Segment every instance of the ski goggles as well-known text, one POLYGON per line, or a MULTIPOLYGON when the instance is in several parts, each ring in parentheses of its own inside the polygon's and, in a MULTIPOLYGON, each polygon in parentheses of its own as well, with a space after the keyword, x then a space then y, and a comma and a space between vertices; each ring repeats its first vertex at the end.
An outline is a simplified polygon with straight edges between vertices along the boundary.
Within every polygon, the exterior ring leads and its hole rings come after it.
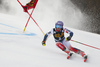
POLYGON ((61 28, 59 29, 64 28, 62 26, 58 25, 56 25, 56 28, 61 28))

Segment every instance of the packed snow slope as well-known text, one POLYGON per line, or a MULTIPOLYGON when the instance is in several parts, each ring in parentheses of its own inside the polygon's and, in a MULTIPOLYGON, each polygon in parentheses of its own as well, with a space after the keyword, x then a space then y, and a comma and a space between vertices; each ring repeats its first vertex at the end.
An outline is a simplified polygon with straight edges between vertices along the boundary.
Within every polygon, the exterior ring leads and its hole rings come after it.
MULTIPOLYGON (((44 36, 43 34, 37 26, 31 19, 27 27, 25 32, 23 34, 23 30, 25 26, 26 22, 28 18, 29 17, 27 13, 24 13, 21 7, 18 3, 17 0, 10 0, 12 1, 6 0, 10 2, 10 6, 16 8, 15 10, 12 10, 12 14, 14 13, 15 15, 11 16, 13 15, 4 14, 0 13, 0 67, 100 67, 100 50, 94 49, 77 43, 70 41, 71 45, 82 50, 88 55, 88 60, 84 64, 83 59, 80 55, 76 54, 72 54, 74 55, 69 59, 67 59, 67 57, 68 55, 62 51, 56 46, 54 41, 53 36, 50 36, 47 41, 46 44, 46 46, 42 46, 41 42, 42 42, 44 36)), ((32 16, 36 21, 45 33, 52 29, 55 25, 55 22, 59 20, 63 20, 60 18, 67 18, 67 20, 68 21, 64 20, 65 23, 65 21, 71 23, 71 24, 76 26, 77 25, 81 26, 80 21, 84 21, 83 17, 84 17, 82 13, 77 9, 74 6, 70 1, 71 0, 68 0, 67 5, 68 5, 66 9, 59 5, 63 1, 59 0, 54 0, 52 3, 51 0, 39 0, 39 1, 36 7, 32 16), (61 15, 61 12, 65 13, 67 11, 66 17, 63 17, 63 15, 61 15)), ((74 29, 66 27, 75 33, 74 34, 73 38, 71 39, 74 40, 85 43, 89 45, 94 46, 100 48, 100 35, 74 29)), ((24 4, 26 4, 27 3, 23 0, 19 0, 24 4)), ((28 2, 30 0, 25 0, 26 1, 28 2)), ((64 24, 67 25, 68 25, 68 23, 64 24)), ((31 11, 32 10, 28 11, 31 12, 31 11)), ((64 5, 63 3, 62 5, 64 5)), ((66 36, 67 38, 67 35, 66 36)))
MULTIPOLYGON (((39 29, 34 23, 31 19, 31 21, 28 26, 28 27, 24 33, 23 34, 23 29, 25 24, 24 19, 22 19, 18 17, 4 14, 0 14, 0 67, 100 67, 100 50, 95 49, 85 46, 82 45, 74 42, 70 42, 73 47, 76 47, 84 51, 88 55, 88 59, 87 62, 83 62, 83 58, 79 55, 77 54, 73 54, 73 56, 69 59, 66 58, 68 55, 59 49, 55 44, 54 40, 52 36, 48 38, 47 43, 46 41, 46 46, 42 46, 41 42, 42 42, 44 36, 39 29), (32 23, 34 24, 31 24, 32 23)), ((100 35, 86 32, 73 29, 69 28, 67 28, 74 32, 74 35, 72 39, 75 40, 88 44, 92 46, 94 46, 100 48, 100 35)), ((49 31, 44 31, 47 32, 49 31)))

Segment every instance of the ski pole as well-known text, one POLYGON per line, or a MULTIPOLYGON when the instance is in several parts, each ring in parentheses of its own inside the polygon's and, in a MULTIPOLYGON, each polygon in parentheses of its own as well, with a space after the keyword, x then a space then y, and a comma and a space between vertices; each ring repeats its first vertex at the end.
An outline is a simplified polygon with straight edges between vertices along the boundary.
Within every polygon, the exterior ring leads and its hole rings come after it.
POLYGON ((70 40, 72 41, 83 45, 96 49, 100 50, 100 48, 99 48, 92 46, 85 44, 74 40, 70 40))
POLYGON ((23 32, 25 32, 27 26, 32 14, 33 14, 34 8, 33 9, 30 15, 24 28, 23 32))
POLYGON ((43 31, 37 23, 29 13, 30 12, 27 12, 28 14, 35 23, 39 28, 44 35, 46 34, 43 32, 43 31))

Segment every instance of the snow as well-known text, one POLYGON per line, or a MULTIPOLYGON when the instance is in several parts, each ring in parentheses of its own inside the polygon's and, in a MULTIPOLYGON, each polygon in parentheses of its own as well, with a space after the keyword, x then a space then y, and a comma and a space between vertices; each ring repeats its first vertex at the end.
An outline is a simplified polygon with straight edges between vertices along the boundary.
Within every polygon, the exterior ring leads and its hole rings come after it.
MULTIPOLYGON (((28 17, 28 15, 22 12, 20 17, 17 16, 20 14, 14 15, 16 16, 5 14, 0 13, 0 67, 99 67, 100 65, 100 50, 95 49, 90 47, 85 46, 71 41, 70 42, 73 47, 76 47, 84 51, 88 55, 88 59, 87 62, 84 62, 83 58, 79 55, 74 53, 72 57, 69 59, 67 59, 67 57, 68 55, 62 51, 56 46, 54 41, 53 36, 50 36, 47 41, 46 44, 46 46, 42 46, 41 42, 42 42, 44 34, 43 36, 43 34, 32 20, 30 20, 28 27, 27 27, 25 32, 23 33, 24 26, 28 17), (23 19, 23 15, 25 16, 23 19)), ((70 28, 67 28, 74 32, 74 35, 72 39, 77 41, 82 42, 86 44, 100 48, 100 35, 87 32, 74 29, 70 28)), ((35 14, 34 18, 38 23, 45 33, 49 31, 54 25, 54 23, 48 23, 50 24, 49 28, 45 28, 44 24, 40 23, 40 19, 39 21, 37 17, 40 15, 36 16, 35 14)), ((46 27, 48 26, 47 24, 46 27)))

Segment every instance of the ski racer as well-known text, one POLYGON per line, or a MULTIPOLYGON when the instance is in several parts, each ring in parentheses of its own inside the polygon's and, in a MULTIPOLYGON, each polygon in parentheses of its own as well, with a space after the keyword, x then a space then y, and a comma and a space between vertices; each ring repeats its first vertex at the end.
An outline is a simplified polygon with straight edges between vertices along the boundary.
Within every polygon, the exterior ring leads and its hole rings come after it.
POLYGON ((24 6, 23 5, 24 12, 28 12, 26 11, 33 8, 34 9, 38 1, 39 0, 31 0, 31 1, 24 6))
MULTIPOLYGON (((45 46, 46 44, 47 37, 51 34, 53 34, 56 44, 56 46, 57 46, 63 51, 68 54, 69 57, 72 56, 73 53, 70 52, 72 51, 78 54, 79 54, 85 59, 87 59, 87 55, 81 50, 71 46, 70 42, 69 42, 73 36, 73 32, 67 29, 68 28, 63 28, 63 22, 61 21, 57 21, 56 25, 55 23, 55 28, 52 29, 52 30, 45 34, 44 38, 42 42, 42 45, 45 46), (70 35, 66 38, 65 38, 64 33, 68 33, 70 35)), ((68 57, 67 58, 68 60, 68 57)))

